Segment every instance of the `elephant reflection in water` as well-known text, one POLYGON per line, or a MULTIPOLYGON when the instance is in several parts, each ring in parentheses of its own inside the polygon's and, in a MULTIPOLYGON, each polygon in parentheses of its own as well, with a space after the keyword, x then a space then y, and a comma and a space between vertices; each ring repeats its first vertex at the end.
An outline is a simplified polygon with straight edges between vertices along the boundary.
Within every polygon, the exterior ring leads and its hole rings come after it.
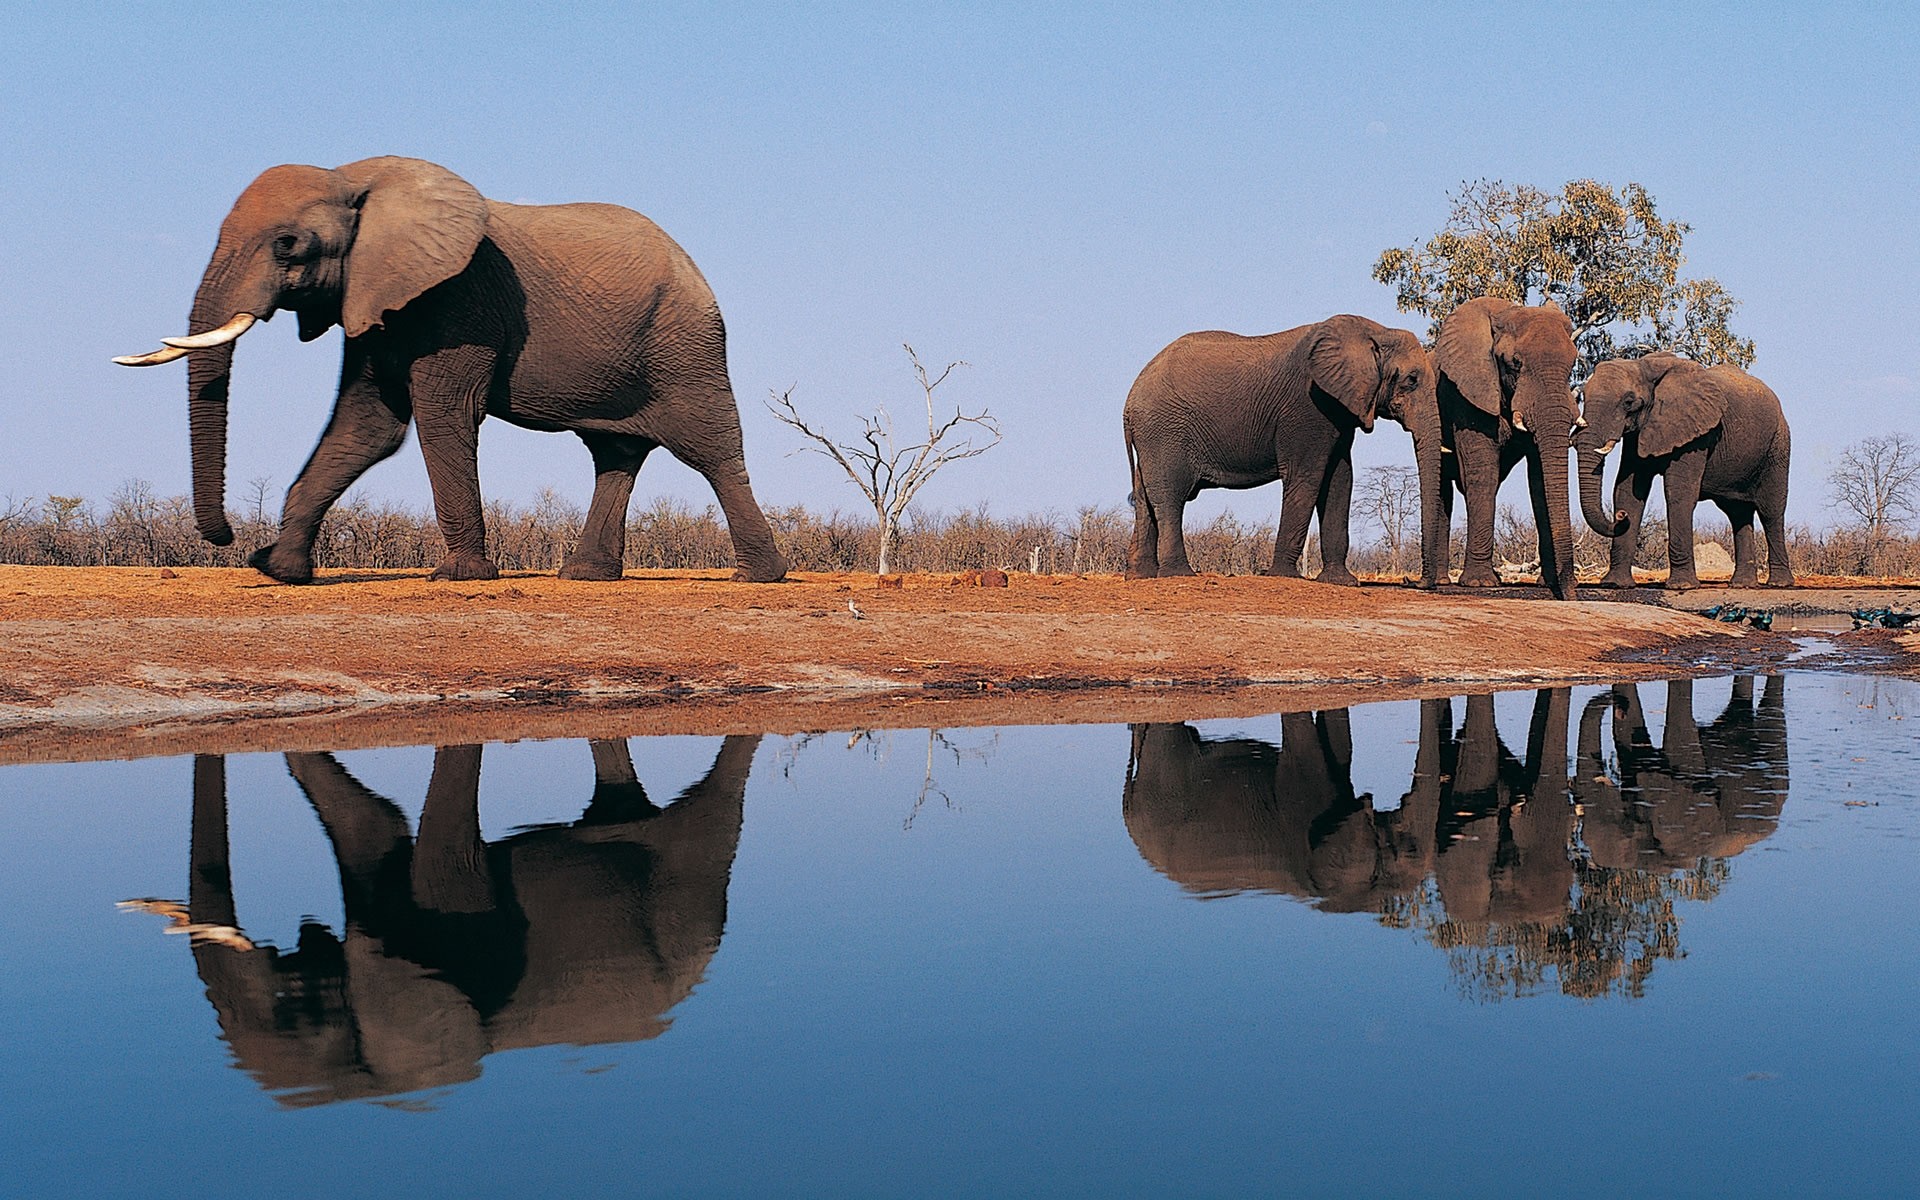
POLYGON ((654 1038, 668 1027, 667 1013, 697 985, 721 937, 745 787, 758 737, 727 737, 709 773, 664 810, 652 804, 635 775, 625 741, 590 742, 597 776, 592 799, 579 821, 524 830, 490 844, 481 837, 477 800, 481 748, 460 746, 438 748, 416 838, 396 805, 363 787, 328 753, 289 753, 287 765, 324 827, 338 861, 345 902, 345 936, 308 920, 292 953, 254 945, 238 932, 228 861, 224 759, 206 756, 195 760, 188 913, 198 969, 238 1063, 290 1107, 407 1092, 473 1079, 486 1053, 531 1045, 624 1042, 654 1038))
POLYGON ((1419 747, 1411 786, 1396 809, 1375 811, 1371 795, 1356 795, 1351 780, 1352 746, 1346 710, 1284 715, 1279 746, 1257 739, 1205 740, 1190 725, 1135 725, 1123 810, 1128 829, 1148 863, 1188 890, 1208 897, 1256 890, 1300 897, 1329 912, 1373 911, 1388 925, 1416 928, 1445 950, 1468 992, 1487 999, 1532 991, 1553 968, 1564 991, 1582 996, 1617 990, 1637 995, 1656 960, 1678 954, 1673 897, 1709 898, 1729 856, 1767 835, 1785 794, 1785 750, 1777 680, 1771 680, 1758 717, 1751 712, 1751 679, 1738 681, 1727 713, 1703 730, 1692 725, 1689 684, 1674 685, 1667 721, 1671 756, 1650 750, 1630 688, 1588 706, 1582 721, 1580 780, 1568 776, 1569 692, 1560 688, 1536 692, 1524 757, 1514 755, 1497 733, 1492 695, 1466 697, 1464 723, 1455 730, 1451 700, 1421 701, 1419 747), (1601 795, 1597 713, 1617 703, 1623 785, 1601 795))
POLYGON ((1704 860, 1729 858, 1772 835, 1786 798, 1789 783, 1783 676, 1767 676, 1756 708, 1752 676, 1736 676, 1726 709, 1705 727, 1694 724, 1691 681, 1669 681, 1662 745, 1653 747, 1636 687, 1625 683, 1591 699, 1581 716, 1574 795, 1582 813, 1583 839, 1593 862, 1605 867, 1650 869, 1693 868, 1704 860), (1606 773, 1601 737, 1602 718, 1609 709, 1613 712, 1612 743, 1620 775, 1617 785, 1606 773))

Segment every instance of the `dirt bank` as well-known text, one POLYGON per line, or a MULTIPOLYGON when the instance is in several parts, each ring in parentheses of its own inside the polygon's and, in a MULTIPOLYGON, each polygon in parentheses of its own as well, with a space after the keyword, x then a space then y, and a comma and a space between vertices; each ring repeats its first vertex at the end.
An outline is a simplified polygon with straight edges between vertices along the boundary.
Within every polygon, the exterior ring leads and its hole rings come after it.
POLYGON ((1666 675, 1779 657, 1788 640, 1641 603, 1562 603, 1372 586, 1356 590, 1246 577, 1127 582, 1114 577, 1012 576, 1008 587, 953 586, 953 576, 911 576, 888 588, 869 575, 809 575, 780 586, 734 584, 716 572, 645 573, 608 586, 525 574, 483 584, 433 584, 412 573, 332 574, 313 587, 278 587, 248 571, 0 567, 0 761, 532 736, 1125 719, 1229 714, 1559 680, 1666 675))

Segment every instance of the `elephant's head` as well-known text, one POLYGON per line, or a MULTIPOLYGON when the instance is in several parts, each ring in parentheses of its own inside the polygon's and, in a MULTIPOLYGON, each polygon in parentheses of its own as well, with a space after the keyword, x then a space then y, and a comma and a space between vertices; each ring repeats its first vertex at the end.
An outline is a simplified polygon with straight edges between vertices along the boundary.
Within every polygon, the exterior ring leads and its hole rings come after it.
POLYGON ((1402 425, 1413 438, 1422 500, 1422 586, 1431 586, 1445 578, 1447 532, 1442 514, 1441 433, 1435 369, 1431 357, 1412 332, 1385 327, 1364 317, 1341 315, 1322 322, 1309 343, 1308 362, 1314 385, 1350 411, 1368 432, 1376 416, 1387 416, 1402 425))
POLYGON ((195 514, 201 535, 218 546, 234 540, 224 509, 226 411, 233 342, 256 322, 283 308, 297 313, 301 340, 313 340, 338 323, 351 338, 367 333, 422 293, 464 270, 486 233, 487 203, 473 187, 443 168, 417 159, 380 156, 333 169, 296 165, 271 167, 244 190, 224 222, 191 309, 188 336, 166 339, 163 350, 114 360, 132 366, 156 365, 190 353, 189 392, 195 514))
POLYGON ((1578 354, 1568 317, 1554 304, 1531 307, 1496 298, 1481 298, 1461 304, 1442 322, 1432 356, 1452 393, 1483 418, 1507 420, 1515 433, 1530 436, 1537 449, 1550 529, 1543 532, 1543 549, 1551 545, 1555 578, 1543 579, 1561 598, 1571 598, 1575 581, 1567 473, 1571 436, 1582 418, 1569 384, 1578 354))
POLYGON ((1609 360, 1598 364, 1582 388, 1586 424, 1574 441, 1579 452, 1580 492, 1583 515, 1595 531, 1611 538, 1624 532, 1629 521, 1618 512, 1610 519, 1599 499, 1606 456, 1624 438, 1633 435, 1635 453, 1647 459, 1666 456, 1715 429, 1725 417, 1727 403, 1723 387, 1711 369, 1671 353, 1661 352, 1634 359, 1609 360))

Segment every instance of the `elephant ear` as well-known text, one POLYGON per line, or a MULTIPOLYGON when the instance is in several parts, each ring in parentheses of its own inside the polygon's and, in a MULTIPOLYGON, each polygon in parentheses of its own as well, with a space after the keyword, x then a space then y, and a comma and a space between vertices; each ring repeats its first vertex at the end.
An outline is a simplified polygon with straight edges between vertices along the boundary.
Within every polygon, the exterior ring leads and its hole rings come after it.
POLYGON ((1726 415, 1727 401, 1724 386, 1710 369, 1689 361, 1679 361, 1666 370, 1655 385, 1638 433, 1638 452, 1644 457, 1657 457, 1670 454, 1720 425, 1726 415))
POLYGON ((360 220, 348 261, 341 322, 348 336, 358 336, 383 323, 387 313, 397 311, 429 289, 464 270, 486 233, 488 202, 469 184, 443 167, 417 159, 387 156, 363 160, 338 168, 360 193, 360 220))
POLYGON ((1498 363, 1494 355, 1494 316, 1513 306, 1509 301, 1489 297, 1469 301, 1459 306, 1443 320, 1433 352, 1436 368, 1450 379, 1462 396, 1476 408, 1492 416, 1499 416, 1503 396, 1498 363))
POLYGON ((1321 323, 1312 335, 1308 353, 1309 372, 1313 384, 1334 398, 1364 424, 1371 423, 1380 382, 1380 372, 1376 348, 1368 330, 1357 317, 1335 317, 1321 323))

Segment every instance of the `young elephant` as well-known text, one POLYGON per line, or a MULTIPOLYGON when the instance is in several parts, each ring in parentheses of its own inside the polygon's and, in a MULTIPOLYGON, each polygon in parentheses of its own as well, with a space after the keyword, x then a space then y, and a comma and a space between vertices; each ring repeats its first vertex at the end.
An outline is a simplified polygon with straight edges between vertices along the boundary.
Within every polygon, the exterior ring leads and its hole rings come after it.
POLYGON ((313 543, 323 515, 357 477, 401 447, 410 421, 416 427, 448 556, 432 574, 435 579, 491 579, 477 469, 478 425, 489 415, 529 429, 575 432, 591 452, 597 479, 583 534, 559 573, 569 579, 611 580, 621 576, 628 502, 638 468, 661 445, 708 479, 724 512, 743 580, 779 581, 787 568, 748 482, 738 413, 727 373, 723 322, 708 284, 682 248, 642 214, 606 203, 529 206, 490 201, 446 169, 417 159, 381 156, 334 168, 274 166, 248 186, 227 216, 191 308, 188 336, 164 339, 165 349, 114 360, 127 366, 151 366, 187 355, 194 505, 201 536, 219 546, 234 540, 224 507, 225 436, 233 344, 250 326, 284 309, 296 313, 301 340, 310 342, 338 323, 346 333, 341 381, 330 423, 287 496, 278 540, 251 555, 250 564, 283 583, 311 580, 313 543))
POLYGON ((1790 458, 1790 433, 1778 397, 1763 383, 1734 366, 1705 366, 1665 352, 1599 364, 1583 387, 1587 426, 1577 437, 1582 511, 1594 531, 1613 538, 1606 586, 1634 587, 1631 565, 1638 549, 1642 516, 1654 478, 1663 475, 1668 517, 1669 590, 1698 586, 1694 562, 1693 511, 1698 502, 1710 499, 1722 509, 1733 528, 1735 548, 1734 586, 1754 586, 1758 574, 1753 522, 1757 512, 1765 528, 1769 559, 1767 587, 1793 586, 1784 525, 1790 458), (1623 439, 1611 520, 1599 501, 1606 456, 1623 439))
POLYGON ((1135 531, 1129 555, 1128 578, 1192 574, 1181 529, 1184 506, 1205 487, 1249 488, 1284 479, 1282 511, 1269 575, 1297 576, 1310 520, 1317 509, 1321 521, 1322 582, 1355 584, 1346 562, 1352 479, 1351 449, 1356 430, 1371 431, 1376 414, 1391 417, 1408 429, 1414 440, 1422 503, 1422 581, 1428 588, 1444 577, 1444 527, 1441 516, 1439 417, 1431 362, 1415 335, 1356 316, 1343 315, 1283 332, 1253 338, 1217 331, 1189 333, 1163 349, 1140 373, 1125 402, 1123 424, 1132 478, 1135 531))

